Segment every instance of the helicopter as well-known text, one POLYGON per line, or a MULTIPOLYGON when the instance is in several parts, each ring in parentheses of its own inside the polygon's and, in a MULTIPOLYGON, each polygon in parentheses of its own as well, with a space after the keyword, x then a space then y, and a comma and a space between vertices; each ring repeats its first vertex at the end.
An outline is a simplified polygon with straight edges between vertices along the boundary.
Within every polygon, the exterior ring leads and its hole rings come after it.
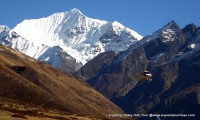
POLYGON ((138 80, 147 80, 149 82, 153 81, 152 80, 152 75, 150 71, 144 70, 141 74, 136 77, 138 80))

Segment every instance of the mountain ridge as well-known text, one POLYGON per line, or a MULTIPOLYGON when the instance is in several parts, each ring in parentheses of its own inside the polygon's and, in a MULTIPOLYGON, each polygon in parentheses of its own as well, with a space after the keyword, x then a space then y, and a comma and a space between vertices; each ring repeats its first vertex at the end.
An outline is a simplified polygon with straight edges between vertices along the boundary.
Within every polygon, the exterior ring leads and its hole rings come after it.
MULTIPOLYGON (((43 56, 44 53, 50 49, 54 48, 54 46, 59 46, 64 54, 68 54, 70 57, 75 58, 72 62, 66 58, 61 57, 60 53, 56 58, 64 62, 68 62, 68 64, 74 64, 75 66, 69 69, 64 66, 60 65, 54 66, 55 67, 70 73, 73 73, 90 60, 96 56, 100 53, 108 51, 122 51, 126 50, 129 46, 142 38, 138 33, 124 26, 116 21, 112 22, 108 22, 100 20, 89 18, 84 15, 77 9, 73 9, 67 12, 56 13, 45 18, 37 19, 25 20, 17 25, 13 30, 17 35, 22 37, 17 37, 13 38, 11 37, 7 40, 0 40, 1 44, 7 45, 24 53, 30 56, 40 60, 48 63, 52 63, 52 61, 49 61, 47 57, 43 56), (38 59, 42 57, 44 59, 38 59)), ((54 54, 48 53, 50 56, 54 56, 54 54)))
MULTIPOLYGON (((187 25, 181 30, 175 21, 171 21, 160 29, 155 32, 151 35, 145 37, 131 46, 125 51, 121 52, 115 56, 111 56, 109 61, 106 67, 99 67, 99 69, 89 67, 95 65, 95 63, 99 62, 98 64, 106 64, 98 60, 103 56, 99 55, 91 61, 74 74, 85 80, 98 91, 118 105, 126 112, 130 114, 149 114, 156 113, 160 114, 173 113, 192 113, 197 114, 195 118, 199 118, 199 98, 198 94, 200 94, 199 87, 199 62, 200 48, 199 44, 200 28, 192 24, 187 25), (151 82, 138 80, 137 77, 142 74, 145 69, 152 73, 153 77, 151 82), (84 74, 87 69, 93 74, 84 74)), ((103 55, 106 56, 108 52, 103 55)), ((108 55, 106 59, 109 59, 108 55)))

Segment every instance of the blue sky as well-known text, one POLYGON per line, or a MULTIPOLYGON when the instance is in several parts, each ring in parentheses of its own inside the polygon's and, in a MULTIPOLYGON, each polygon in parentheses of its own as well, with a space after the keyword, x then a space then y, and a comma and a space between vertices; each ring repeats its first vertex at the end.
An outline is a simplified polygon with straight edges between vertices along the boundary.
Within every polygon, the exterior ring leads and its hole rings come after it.
POLYGON ((99 19, 104 20, 111 22, 115 20, 132 29, 136 31, 140 34, 144 36, 150 34, 172 20, 175 20, 182 29, 186 24, 193 23, 199 26, 200 24, 200 0, 0 0, 0 24, 9 26, 11 28, 15 27, 19 23, 26 19, 34 19, 48 16, 54 13, 59 12, 65 12, 70 10, 73 8, 78 8, 82 13, 91 18, 99 19))

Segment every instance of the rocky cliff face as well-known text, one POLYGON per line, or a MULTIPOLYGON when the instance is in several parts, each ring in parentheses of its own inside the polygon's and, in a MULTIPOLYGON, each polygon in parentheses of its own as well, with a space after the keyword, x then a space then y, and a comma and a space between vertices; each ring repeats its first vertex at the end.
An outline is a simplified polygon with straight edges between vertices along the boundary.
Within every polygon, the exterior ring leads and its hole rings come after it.
MULTIPOLYGON (((198 109, 200 108, 199 101, 199 74, 200 70, 199 65, 199 57, 200 49, 199 44, 200 36, 200 27, 196 27, 194 24, 190 24, 181 30, 178 26, 174 21, 172 21, 151 35, 145 37, 141 40, 130 46, 128 50, 120 53, 114 57, 110 65, 101 71, 104 71, 91 76, 87 75, 86 81, 89 83, 104 95, 109 98, 122 108, 128 113, 151 113, 155 112, 160 113, 192 113, 199 114, 198 109), (153 78, 152 82, 142 81, 138 81, 136 76, 140 74, 145 68, 153 73, 153 78)), ((88 62, 88 64, 96 65, 93 58, 93 63, 88 62)), ((85 70, 88 65, 85 66, 85 70)))
POLYGON ((110 98, 124 96, 129 90, 133 88, 135 84, 137 84, 136 78, 142 71, 146 67, 147 63, 146 55, 145 57, 143 48, 139 47, 125 59, 121 61, 119 62, 121 63, 112 63, 110 67, 105 70, 105 73, 99 75, 94 78, 90 79, 88 82, 103 94, 108 97, 110 98), (102 80, 106 82, 101 82, 102 80), (104 87, 102 90, 102 86, 104 87), (113 84, 114 82, 114 86, 113 84), (104 89, 105 87, 105 91, 104 89))
POLYGON ((81 68, 81 69, 74 73, 74 75, 79 77, 82 80, 87 80, 91 78, 96 76, 98 74, 105 72, 104 70, 110 65, 113 59, 118 53, 119 52, 108 51, 110 52, 104 52, 100 54, 96 57, 90 61, 88 62, 90 63, 86 63, 86 65, 81 68))
POLYGON ((174 61, 164 65, 152 71, 153 75, 153 81, 149 83, 145 82, 142 82, 134 87, 126 96, 122 97, 119 99, 113 99, 119 106, 123 108, 126 112, 131 113, 151 113, 155 112, 160 113, 186 113, 184 114, 191 113, 196 114, 198 117, 199 113, 198 109, 200 108, 199 101, 200 97, 199 96, 199 86, 200 88, 199 79, 199 74, 200 70, 199 63, 197 62, 200 56, 199 51, 190 56, 179 61, 174 61))

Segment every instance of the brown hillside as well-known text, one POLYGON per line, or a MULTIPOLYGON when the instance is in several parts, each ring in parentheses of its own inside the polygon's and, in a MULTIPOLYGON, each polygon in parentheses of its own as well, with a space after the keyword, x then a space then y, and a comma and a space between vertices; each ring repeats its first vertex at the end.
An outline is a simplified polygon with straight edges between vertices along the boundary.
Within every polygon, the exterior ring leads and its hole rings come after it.
POLYGON ((69 75, 58 70, 52 68, 48 65, 37 61, 19 52, 13 50, 7 47, 0 45, 0 98, 6 98, 20 101, 21 102, 27 103, 31 105, 35 105, 46 108, 52 108, 79 114, 90 115, 95 116, 106 117, 106 114, 112 114, 116 113, 119 114, 124 112, 103 96, 97 92, 95 90, 85 83, 76 79, 69 75))

